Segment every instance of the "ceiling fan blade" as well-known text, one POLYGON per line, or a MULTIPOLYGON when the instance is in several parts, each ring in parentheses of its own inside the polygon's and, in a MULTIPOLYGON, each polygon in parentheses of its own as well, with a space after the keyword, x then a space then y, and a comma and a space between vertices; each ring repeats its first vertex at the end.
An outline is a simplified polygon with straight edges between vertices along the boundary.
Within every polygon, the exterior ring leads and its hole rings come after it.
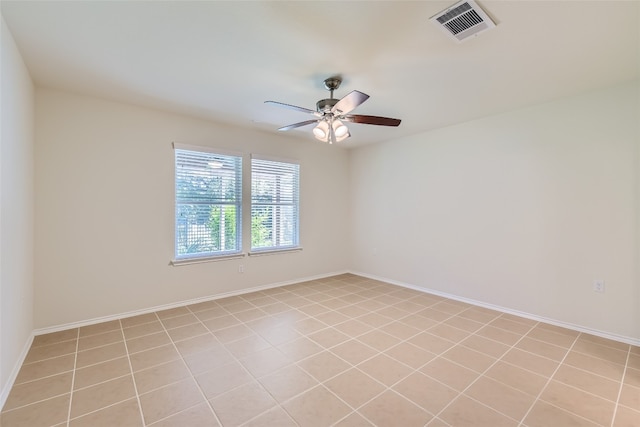
POLYGON ((348 94, 336 103, 330 111, 336 115, 347 114, 367 100, 370 96, 356 90, 355 90, 348 94))
POLYGON ((399 119, 384 117, 365 115, 348 115, 340 118, 351 123, 369 124, 373 125, 390 126, 398 127, 402 121, 399 119))
POLYGON ((315 123, 316 123, 320 120, 309 120, 307 121, 301 122, 282 127, 277 130, 280 131, 287 131, 296 128, 309 125, 315 123))
POLYGON ((313 110, 302 107, 292 105, 274 101, 265 101, 266 104, 270 104, 290 109, 306 113, 314 114, 315 115, 320 115, 314 110, 313 110))

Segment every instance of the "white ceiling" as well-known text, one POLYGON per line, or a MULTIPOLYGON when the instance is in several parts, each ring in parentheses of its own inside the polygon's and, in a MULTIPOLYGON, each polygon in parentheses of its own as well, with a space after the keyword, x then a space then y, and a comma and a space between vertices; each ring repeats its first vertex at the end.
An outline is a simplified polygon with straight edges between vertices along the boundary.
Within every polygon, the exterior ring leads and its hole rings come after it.
MULTIPOLYGON (((36 84, 205 118, 270 132, 282 126, 312 118, 304 114, 263 104, 268 99, 314 109, 317 100, 328 97, 322 81, 331 75, 341 75, 345 81, 334 95, 339 99, 355 88, 372 96, 353 113, 395 117, 403 120, 399 128, 352 124, 348 147, 387 140, 636 79, 640 76, 640 1, 478 1, 498 27, 462 43, 455 43, 428 19, 456 1, 260 2, 135 2, 55 2, 1 1, 2 14, 12 33, 36 84)), ((292 136, 313 142, 310 126, 289 132, 292 136)))

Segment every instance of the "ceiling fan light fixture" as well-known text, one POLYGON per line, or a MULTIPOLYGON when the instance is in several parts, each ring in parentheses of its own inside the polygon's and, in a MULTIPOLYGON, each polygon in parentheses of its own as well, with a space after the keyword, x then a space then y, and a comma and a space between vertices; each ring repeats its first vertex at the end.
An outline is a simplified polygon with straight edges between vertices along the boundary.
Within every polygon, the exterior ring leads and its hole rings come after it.
POLYGON ((317 126, 313 129, 314 136, 318 139, 322 141, 327 141, 329 127, 327 122, 325 121, 320 121, 317 126))
POLYGON ((335 136, 338 141, 346 135, 349 134, 349 130, 345 124, 339 120, 337 120, 337 119, 333 121, 333 128, 335 136))

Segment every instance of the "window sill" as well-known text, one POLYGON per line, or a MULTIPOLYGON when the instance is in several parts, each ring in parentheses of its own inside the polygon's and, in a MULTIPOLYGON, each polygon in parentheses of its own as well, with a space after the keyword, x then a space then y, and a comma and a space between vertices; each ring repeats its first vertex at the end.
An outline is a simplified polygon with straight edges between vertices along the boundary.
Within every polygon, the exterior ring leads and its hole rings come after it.
POLYGON ((261 250, 247 253, 250 257, 263 256, 280 254, 294 252, 302 251, 302 247, 298 246, 298 247, 279 249, 273 249, 261 250))
POLYGON ((244 258, 246 254, 242 253, 234 254, 216 256, 202 257, 194 258, 178 259, 174 259, 170 261, 170 265, 175 266, 179 266, 195 264, 211 262, 223 261, 244 258))

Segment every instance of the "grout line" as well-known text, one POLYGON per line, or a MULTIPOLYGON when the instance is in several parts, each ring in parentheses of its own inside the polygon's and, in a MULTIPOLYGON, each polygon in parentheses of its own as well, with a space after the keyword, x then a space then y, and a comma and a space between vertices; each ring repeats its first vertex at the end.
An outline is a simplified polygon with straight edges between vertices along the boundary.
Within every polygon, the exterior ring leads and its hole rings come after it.
POLYGON ((125 351, 127 359, 129 366, 131 379, 134 387, 134 391, 137 402, 142 423, 143 426, 145 426, 145 423, 143 411, 134 375, 134 371, 132 365, 131 360, 126 341, 126 338, 124 334, 124 329, 121 320, 119 320, 120 326, 120 330, 123 338, 123 342, 125 347, 125 351))
POLYGON ((79 338, 80 330, 78 327, 77 331, 76 342, 76 349, 74 357, 74 367, 73 369, 71 385, 69 401, 69 407, 68 409, 66 425, 69 427, 70 420, 71 416, 71 411, 72 407, 74 390, 76 370, 77 358, 80 339, 79 338))
POLYGON ((534 407, 536 403, 540 401, 540 398, 551 382, 553 378, 563 364, 577 342, 582 332, 575 337, 573 342, 571 346, 567 350, 564 356, 555 369, 549 376, 545 384, 537 395, 535 399, 527 411, 522 418, 519 425, 522 426, 524 425, 524 421, 534 407))
POLYGON ((627 370, 631 353, 631 346, 629 346, 626 359, 625 366, 622 377, 620 380, 620 385, 615 403, 613 415, 611 422, 611 427, 613 427, 616 418, 618 407, 620 403, 620 399, 622 392, 624 384, 624 382, 627 370))

